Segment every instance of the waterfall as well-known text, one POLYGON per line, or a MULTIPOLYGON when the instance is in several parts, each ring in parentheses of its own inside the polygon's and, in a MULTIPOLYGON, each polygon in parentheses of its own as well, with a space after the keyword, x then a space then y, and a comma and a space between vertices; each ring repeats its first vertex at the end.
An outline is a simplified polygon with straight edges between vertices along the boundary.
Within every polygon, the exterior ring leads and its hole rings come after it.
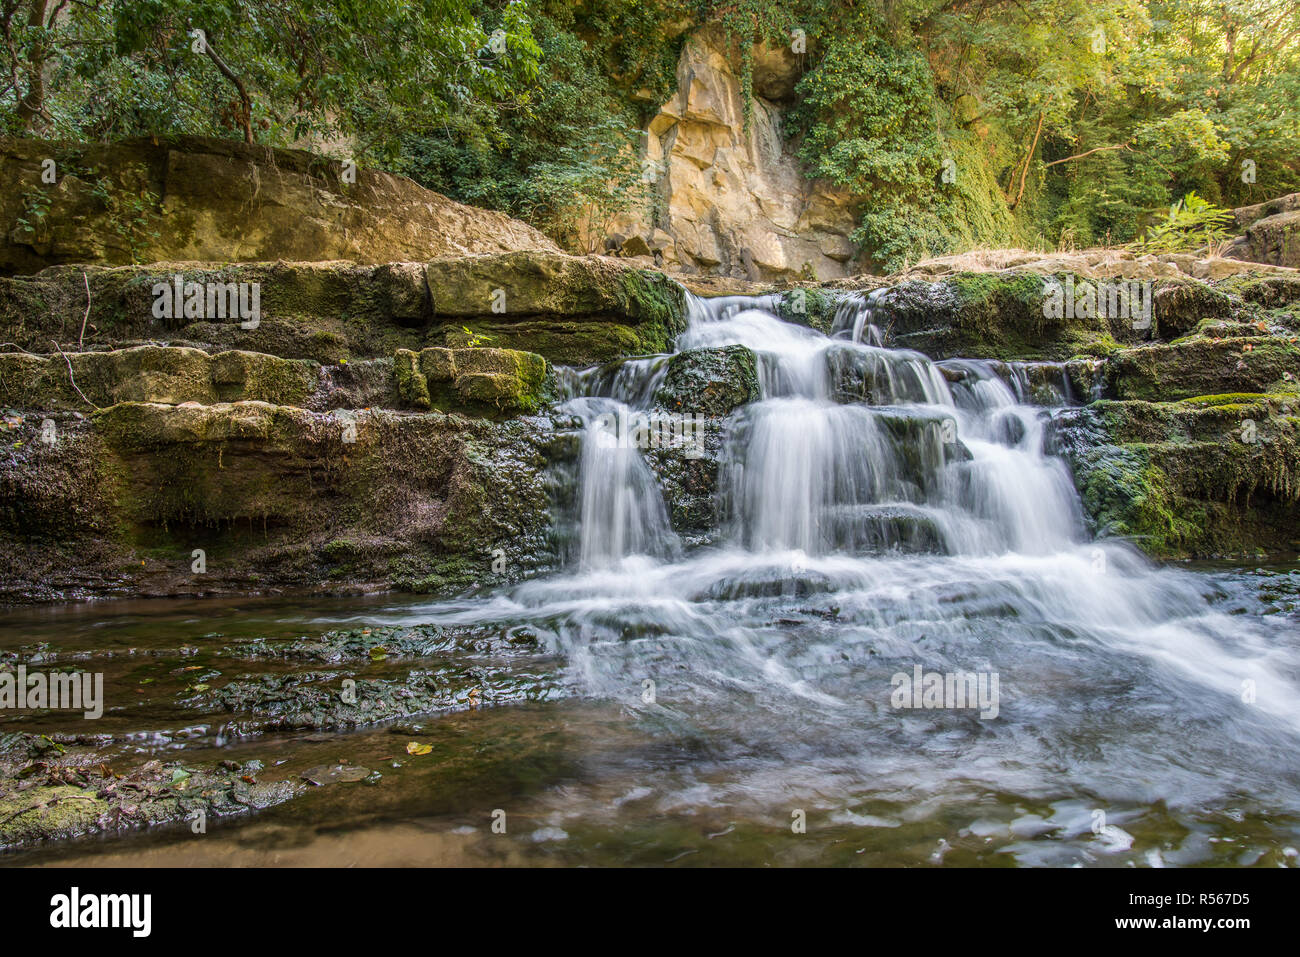
MULTIPOLYGON (((1026 366, 954 359, 939 365, 916 351, 883 348, 874 318, 882 309, 879 292, 844 295, 837 307, 833 336, 779 319, 777 297, 688 297, 688 326, 675 343, 678 351, 740 344, 756 352, 762 398, 731 416, 719 469, 719 514, 726 520, 728 539, 752 551, 797 550, 810 555, 906 550, 948 554, 1049 553, 1078 544, 1083 536, 1082 511, 1064 462, 1043 455, 1043 411, 1021 403, 1028 391, 1026 366)), ((657 482, 626 423, 651 407, 669 356, 650 356, 561 373, 561 392, 570 398, 564 408, 584 419, 580 475, 579 560, 584 567, 607 566, 631 555, 668 556, 678 547, 657 482)))

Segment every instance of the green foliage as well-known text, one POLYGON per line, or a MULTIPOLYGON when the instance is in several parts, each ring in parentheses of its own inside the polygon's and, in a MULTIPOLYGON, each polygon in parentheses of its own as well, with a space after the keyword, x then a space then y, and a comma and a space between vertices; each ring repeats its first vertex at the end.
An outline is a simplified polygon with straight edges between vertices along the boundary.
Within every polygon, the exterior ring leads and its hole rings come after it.
MULTIPOLYGON (((667 37, 671 6, 646 7, 617 0, 591 0, 578 6, 563 0, 543 0, 530 11, 532 31, 540 48, 539 71, 525 108, 502 112, 483 122, 452 121, 433 128, 414 128, 403 140, 403 156, 396 167, 422 183, 468 203, 504 210, 539 226, 574 251, 593 250, 616 215, 641 207, 647 197, 640 156, 643 139, 640 124, 670 95, 680 42, 667 37)), ((491 25, 495 14, 492 4, 474 4, 474 12, 491 25)))
POLYGON ((1168 218, 1150 229, 1144 237, 1133 243, 1131 247, 1144 251, 1192 251, 1204 248, 1212 249, 1227 238, 1232 217, 1229 211, 1219 208, 1191 192, 1170 208, 1168 218))
POLYGON ((472 16, 467 0, 367 0, 363 3, 328 0, 133 0, 129 3, 50 4, 42 0, 10 0, 0 18, 0 37, 23 44, 16 59, 4 64, 6 74, 20 76, 0 105, 0 124, 13 134, 51 133, 74 140, 175 133, 236 134, 250 141, 286 146, 304 138, 319 143, 346 137, 353 142, 353 159, 392 161, 402 132, 458 117, 481 118, 515 106, 536 77, 538 50, 522 3, 505 3, 499 12, 496 39, 472 16), (33 16, 38 23, 45 17, 44 27, 24 27, 33 16))
POLYGON ((123 188, 121 175, 116 179, 107 173, 90 168, 83 173, 91 184, 91 194, 105 207, 109 227, 128 251, 131 264, 144 262, 143 253, 149 243, 157 241, 161 235, 159 229, 150 229, 156 222, 156 215, 161 206, 161 200, 154 191, 142 186, 138 192, 123 188))
POLYGON ((40 235, 43 230, 51 205, 51 197, 47 190, 25 190, 22 199, 21 209, 15 221, 15 233, 35 236, 40 235))

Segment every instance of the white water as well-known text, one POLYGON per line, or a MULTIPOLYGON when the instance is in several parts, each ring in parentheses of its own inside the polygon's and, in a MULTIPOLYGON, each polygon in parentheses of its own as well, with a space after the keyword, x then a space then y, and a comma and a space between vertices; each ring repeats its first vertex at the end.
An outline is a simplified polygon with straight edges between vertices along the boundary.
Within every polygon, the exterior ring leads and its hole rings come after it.
MULTIPOLYGON (((1221 693, 1249 678, 1275 692, 1254 706, 1300 731, 1300 703, 1294 686, 1261 661, 1218 655, 1206 637, 1220 629, 1203 600, 1178 572, 1157 570, 1126 544, 1088 542, 1076 493, 1063 461, 1043 455, 1043 411, 1020 403, 987 362, 951 361, 960 377, 954 389, 936 365, 921 354, 832 338, 776 318, 771 298, 730 297, 711 301, 691 298, 691 325, 678 341, 679 350, 741 344, 759 353, 763 399, 732 413, 719 467, 719 506, 729 525, 725 548, 664 566, 644 559, 664 559, 678 550, 661 495, 640 449, 596 441, 601 426, 589 425, 582 456, 580 576, 522 585, 516 598, 610 615, 621 601, 657 601, 661 612, 692 595, 741 593, 790 569, 795 580, 814 568, 856 596, 869 586, 881 604, 872 611, 905 632, 920 620, 943 630, 967 631, 971 620, 957 601, 946 611, 921 600, 926 593, 950 592, 977 606, 1008 605, 1018 617, 1062 622, 1132 653, 1146 654, 1221 693), (843 404, 832 399, 832 368, 861 369, 874 404, 843 404), (910 586, 879 591, 877 583, 902 570, 910 586), (925 558, 905 557, 906 545, 919 543, 925 558), (908 538, 907 531, 919 527, 930 533, 908 538), (1186 655, 1170 653, 1181 639, 1186 655)), ((573 399, 569 408, 582 414, 648 405, 664 371, 660 361, 638 360, 605 381, 612 399, 573 399)), ((872 327, 860 318, 849 322, 855 336, 872 327)))

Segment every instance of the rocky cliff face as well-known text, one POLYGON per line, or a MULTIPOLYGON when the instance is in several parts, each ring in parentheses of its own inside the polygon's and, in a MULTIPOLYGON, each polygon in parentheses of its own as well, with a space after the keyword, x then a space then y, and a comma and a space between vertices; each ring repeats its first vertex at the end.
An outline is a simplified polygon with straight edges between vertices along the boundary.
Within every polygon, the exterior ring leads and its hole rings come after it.
POLYGON ((143 140, 104 145, 11 140, 0 146, 0 175, 8 186, 0 195, 0 274, 27 274, 58 263, 125 263, 182 260, 217 262, 270 262, 278 260, 350 260, 361 264, 428 260, 441 256, 528 250, 559 251, 544 234, 503 214, 462 205, 402 177, 378 171, 353 168, 300 151, 262 148, 220 139, 183 137, 159 142, 143 140))
POLYGON ((714 275, 756 280, 797 277, 827 279, 856 273, 856 250, 849 237, 855 226, 850 196, 824 183, 807 181, 784 133, 783 109, 791 97, 800 66, 797 56, 786 49, 755 48, 753 117, 746 129, 741 81, 736 68, 737 56, 718 29, 707 29, 692 36, 683 49, 677 72, 677 92, 647 125, 647 174, 654 177, 654 207, 644 215, 615 224, 616 241, 630 255, 656 253, 668 269, 690 275, 714 275))
POLYGON ((1300 268, 1300 193, 1293 193, 1266 202, 1233 210, 1236 227, 1243 232, 1225 253, 1225 257, 1254 262, 1300 268))

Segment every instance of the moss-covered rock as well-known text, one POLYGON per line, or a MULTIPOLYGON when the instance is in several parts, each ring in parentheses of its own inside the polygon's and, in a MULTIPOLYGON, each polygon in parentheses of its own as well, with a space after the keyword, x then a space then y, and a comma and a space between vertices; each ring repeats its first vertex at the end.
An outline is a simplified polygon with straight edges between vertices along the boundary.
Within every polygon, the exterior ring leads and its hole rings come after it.
POLYGON ((580 257, 525 253, 437 260, 428 264, 426 276, 437 317, 455 319, 433 332, 449 346, 462 344, 463 326, 473 333, 490 337, 494 344, 536 353, 553 362, 582 365, 627 355, 669 351, 673 339, 685 328, 685 292, 680 286, 653 270, 641 270, 601 257, 580 257))
POLYGON ((1204 557, 1293 552, 1300 544, 1300 411, 1300 397, 1284 394, 1201 396, 1181 402, 1105 401, 1059 413, 1053 424, 1053 444, 1071 463, 1083 503, 1101 535, 1127 536, 1155 557, 1204 557))
POLYGON ((999 272, 956 273, 934 280, 908 279, 892 286, 879 296, 879 319, 888 345, 913 348, 937 359, 955 357, 1039 360, 1065 359, 1075 355, 1100 356, 1154 339, 1168 341, 1188 334, 1205 320, 1222 320, 1241 315, 1253 301, 1276 303, 1288 302, 1293 294, 1290 276, 1235 276, 1213 283, 1186 277, 1095 279, 1081 276, 1009 271, 999 272), (1084 288, 1118 283, 1151 282, 1151 322, 1144 323, 1106 309, 1080 308, 1084 288), (1056 317, 1044 308, 1052 279, 1064 286, 1074 283, 1076 308, 1056 317), (1242 298, 1248 288, 1255 301, 1242 298), (1107 313, 1084 316, 1083 311, 1107 313))
POLYGON ((757 355, 745 346, 733 345, 723 347, 694 349, 674 355, 669 359, 663 379, 654 397, 655 405, 670 411, 714 417, 725 416, 737 407, 758 400, 761 396, 758 380, 757 355))
POLYGON ((21 733, 5 736, 0 749, 0 848, 11 848, 155 825, 200 820, 206 821, 247 814, 290 800, 303 786, 285 781, 259 782, 253 775, 263 767, 262 762, 206 764, 188 762, 151 760, 117 773, 105 761, 119 764, 119 759, 107 758, 89 747, 56 743, 50 736, 21 733))
POLYGON ((1094 344, 1135 336, 1130 324, 1095 316, 1051 318, 1044 309, 1047 277, 1035 274, 961 273, 937 281, 909 280, 892 287, 880 296, 882 330, 887 345, 916 349, 938 360, 957 356, 1006 359, 1064 359, 1077 354, 1092 352, 1094 344))
POLYGON ((429 348, 418 353, 399 349, 394 358, 394 373, 398 392, 406 403, 416 408, 463 412, 467 414, 495 416, 535 412, 542 405, 547 379, 547 363, 540 355, 512 350, 489 348, 429 348))
POLYGON ((1116 398, 1167 401, 1209 394, 1232 392, 1267 392, 1271 387, 1300 382, 1300 346, 1280 337, 1245 337, 1229 339, 1199 338, 1173 344, 1156 344, 1122 351, 1111 357, 1106 376, 1113 394, 1116 398))
POLYGON ((0 404, 23 409, 75 409, 83 411, 126 401, 168 403, 257 400, 286 405, 303 405, 319 384, 320 377, 315 363, 235 350, 212 356, 202 350, 182 347, 142 346, 128 349, 38 356, 20 353, 0 354, 0 404))
POLYGON ((375 266, 338 262, 237 264, 159 263, 146 267, 55 267, 23 279, 0 279, 0 337, 30 352, 47 352, 52 344, 84 341, 85 347, 123 346, 159 341, 216 351, 235 349, 336 364, 339 360, 391 356, 397 348, 417 350, 428 346, 461 347, 474 335, 487 337, 492 345, 537 353, 553 363, 586 364, 622 356, 666 351, 685 325, 685 290, 658 272, 635 269, 614 260, 549 253, 522 253, 375 266), (158 291, 174 288, 178 275, 184 284, 247 284, 260 290, 257 322, 241 316, 193 315, 155 316, 158 291))
POLYGON ((778 297, 775 303, 776 314, 784 321, 809 327, 829 335, 832 331, 837 314, 844 300, 844 295, 821 289, 800 287, 785 292, 778 297))
POLYGON ((343 179, 343 164, 307 152, 248 145, 229 139, 177 135, 98 144, 9 139, 0 144, 0 171, 8 187, 0 197, 0 218, 6 226, 0 241, 0 274, 30 273, 55 263, 121 263, 176 260, 273 261, 280 259, 348 260, 366 263, 423 261, 442 255, 496 252, 517 249, 559 250, 552 241, 530 226, 497 212, 466 206, 423 188, 405 177, 359 168, 349 183, 343 179), (49 201, 35 228, 13 230, 27 197, 40 190, 49 201), (45 160, 54 160, 57 183, 50 187, 42 181, 45 160))
POLYGON ((1229 293, 1208 283, 1190 278, 1161 280, 1154 286, 1153 311, 1155 334, 1164 339, 1172 339, 1186 334, 1204 319, 1225 319, 1234 312, 1234 299, 1229 293))
POLYGON ((0 449, 0 575, 6 600, 109 594, 199 594, 294 588, 335 590, 377 586, 446 591, 480 583, 512 581, 555 562, 543 445, 550 427, 539 420, 492 422, 439 413, 407 414, 370 410, 323 413, 259 402, 176 405, 122 402, 81 419, 59 418, 57 442, 40 441, 40 418, 28 418, 7 435, 11 444, 0 449), (201 547, 206 553, 206 572, 194 573, 190 554, 201 547))

